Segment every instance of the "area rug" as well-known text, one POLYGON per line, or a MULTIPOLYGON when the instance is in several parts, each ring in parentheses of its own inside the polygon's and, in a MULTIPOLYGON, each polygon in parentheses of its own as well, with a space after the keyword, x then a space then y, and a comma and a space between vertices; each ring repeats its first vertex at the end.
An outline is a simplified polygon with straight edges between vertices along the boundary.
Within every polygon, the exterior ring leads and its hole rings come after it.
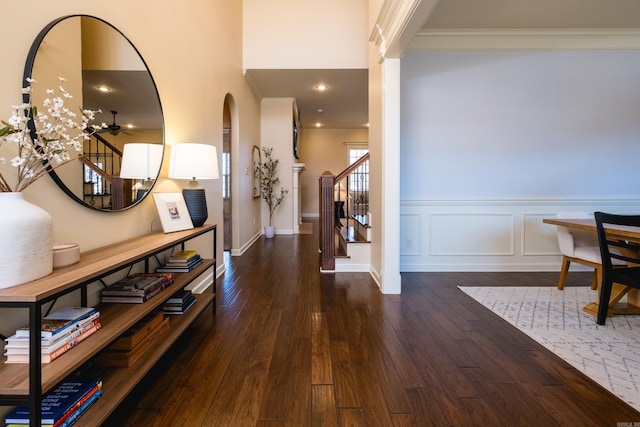
POLYGON ((458 287, 464 292, 535 340, 635 408, 640 411, 640 315, 608 317, 605 326, 597 325, 594 317, 583 312, 582 308, 588 303, 597 300, 597 292, 587 287, 568 287, 561 291, 554 287, 458 287))

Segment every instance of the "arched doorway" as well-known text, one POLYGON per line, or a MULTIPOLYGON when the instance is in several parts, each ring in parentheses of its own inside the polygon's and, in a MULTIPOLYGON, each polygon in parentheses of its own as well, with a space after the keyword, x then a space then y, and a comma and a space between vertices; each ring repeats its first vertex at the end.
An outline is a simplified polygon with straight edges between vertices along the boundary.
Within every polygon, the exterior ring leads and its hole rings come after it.
POLYGON ((221 173, 222 180, 223 212, 223 251, 230 251, 232 247, 232 196, 231 167, 232 163, 231 158, 231 137, 232 127, 231 112, 229 102, 229 94, 224 99, 223 116, 223 143, 221 173))

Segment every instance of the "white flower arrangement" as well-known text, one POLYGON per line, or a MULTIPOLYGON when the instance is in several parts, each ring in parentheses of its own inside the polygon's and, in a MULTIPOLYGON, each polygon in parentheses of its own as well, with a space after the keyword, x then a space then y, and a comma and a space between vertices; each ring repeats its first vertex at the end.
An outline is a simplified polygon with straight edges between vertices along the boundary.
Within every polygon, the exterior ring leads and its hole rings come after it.
MULTIPOLYGON (((89 140, 92 134, 100 129, 108 127, 104 123, 100 125, 89 125, 98 111, 80 109, 80 121, 78 122, 76 113, 65 107, 65 101, 73 98, 63 87, 64 78, 59 78, 60 82, 57 95, 54 90, 48 89, 43 104, 44 113, 39 111, 31 102, 33 84, 36 80, 28 79, 29 85, 22 90, 28 102, 18 105, 12 105, 13 113, 7 121, 2 120, 2 128, 0 128, 0 143, 17 144, 18 155, 10 160, 10 164, 18 169, 16 186, 10 186, 0 170, 0 192, 20 192, 50 171, 70 161, 77 159, 82 154, 84 141, 89 140), (29 124, 31 120, 35 126, 35 135, 32 134, 29 124), (71 156, 74 151, 77 155, 71 156)), ((8 162, 0 155, 0 167, 8 162)))

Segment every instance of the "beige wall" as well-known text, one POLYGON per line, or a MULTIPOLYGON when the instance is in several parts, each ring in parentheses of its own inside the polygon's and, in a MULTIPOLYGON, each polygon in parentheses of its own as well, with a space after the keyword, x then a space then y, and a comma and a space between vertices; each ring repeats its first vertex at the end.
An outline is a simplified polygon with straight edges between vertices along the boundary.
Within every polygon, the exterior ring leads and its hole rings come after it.
POLYGON ((345 143, 368 142, 368 130, 364 129, 305 129, 300 132, 300 162, 305 163, 305 169, 300 176, 301 194, 301 211, 303 217, 317 217, 319 213, 318 200, 318 181, 321 174, 326 171, 330 171, 334 175, 340 173, 349 165, 348 158, 348 147, 345 143))
MULTIPOLYGON (((242 78, 242 3, 238 1, 220 1, 194 0, 187 2, 164 2, 160 8, 157 2, 149 0, 130 1, 118 0, 88 2, 84 0, 33 0, 27 8, 21 4, 5 5, 5 14, 10 17, 0 28, 0 38, 12 41, 3 48, 3 64, 0 68, 0 117, 9 117, 11 104, 20 103, 23 66, 32 42, 43 27, 56 18, 75 13, 85 13, 104 19, 124 33, 137 48, 147 63, 157 85, 163 108, 166 144, 193 142, 213 144, 222 152, 223 100, 227 94, 233 95, 235 130, 233 167, 237 186, 251 188, 251 175, 240 173, 245 165, 250 165, 251 146, 259 139, 259 103, 242 78)), ((120 213, 94 212, 70 199, 46 176, 27 189, 24 194, 28 200, 46 209, 53 217, 55 241, 79 242, 82 251, 146 233, 151 229, 161 229, 151 196, 135 207, 120 213)), ((247 213, 235 225, 242 231, 234 245, 240 246, 259 231, 259 223, 255 225, 249 219, 260 215, 260 204, 253 202, 248 189, 246 197, 238 197, 236 203, 246 203, 239 210, 247 213)), ((208 222, 222 224, 221 180, 202 181, 206 190, 209 214, 208 222)), ((169 150, 165 150, 163 167, 154 191, 179 192, 184 183, 166 179, 169 150)), ((26 317, 11 315, 11 310, 1 310, 0 315, 1 333, 6 334, 22 323, 26 317)), ((0 156, 15 156, 15 146, 2 146, 0 156)), ((205 239, 200 242, 202 255, 210 255, 211 250, 205 239)), ((222 259, 222 233, 218 232, 218 260, 222 259)), ((13 174, 13 168, 1 164, 1 170, 13 174)))
MULTIPOLYGON (((272 158, 279 160, 278 175, 281 187, 289 191, 281 205, 277 207, 273 214, 272 225, 276 227, 276 233, 289 234, 293 233, 293 205, 292 198, 293 176, 293 163, 294 159, 293 152, 293 115, 295 100, 292 98, 264 98, 261 105, 261 146, 272 148, 272 158)), ((269 225, 269 214, 266 203, 262 202, 262 226, 269 225)), ((262 153, 262 161, 264 161, 264 154, 262 153)), ((275 189, 279 193, 279 186, 275 189)))
POLYGON ((296 69, 354 68, 367 68, 367 42, 369 35, 367 19, 367 0, 325 0, 313 3, 290 0, 243 0, 244 67, 248 69, 276 69, 289 68, 296 69))

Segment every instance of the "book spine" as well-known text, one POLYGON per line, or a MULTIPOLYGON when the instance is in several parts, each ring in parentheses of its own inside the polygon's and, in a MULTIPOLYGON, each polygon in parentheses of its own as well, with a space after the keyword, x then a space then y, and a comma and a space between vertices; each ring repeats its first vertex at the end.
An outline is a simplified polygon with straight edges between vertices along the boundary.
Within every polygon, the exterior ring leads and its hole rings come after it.
MULTIPOLYGON (((98 378, 82 382, 67 382, 62 384, 43 398, 41 403, 42 424, 53 424, 74 406, 84 396, 96 387, 101 387, 102 381, 98 378)), ((16 408, 5 417, 5 424, 29 424, 30 412, 29 407, 23 406, 16 408)))
MULTIPOLYGON (((95 325, 100 323, 99 319, 95 319, 80 327, 69 334, 65 335, 62 340, 59 340, 56 344, 49 346, 43 345, 41 348, 41 353, 44 355, 48 355, 62 347, 68 343, 72 341, 84 333, 94 327, 95 325)), ((14 348, 6 348, 6 354, 22 354, 29 355, 29 349, 28 345, 14 348)))
POLYGON ((99 391, 101 391, 102 383, 100 382, 99 384, 83 396, 69 409, 65 413, 62 417, 53 424, 53 427, 60 427, 62 423, 66 420, 75 412, 79 410, 82 405, 90 399, 93 395, 99 391))
MULTIPOLYGON (((100 312, 96 312, 87 318, 81 320, 76 324, 78 329, 87 329, 91 327, 100 316, 100 312)), ((43 340, 43 342, 49 343, 44 345, 52 346, 68 338, 68 335, 76 333, 78 331, 69 331, 68 334, 55 335, 52 339, 47 340, 43 340)))
POLYGON ((65 336, 55 344, 51 346, 43 348, 43 351, 46 351, 47 353, 51 353, 66 345, 76 339, 96 326, 100 327, 100 320, 101 319, 97 318, 75 330, 71 333, 65 336))
POLYGON ((102 387, 88 397, 90 398, 85 402, 68 417, 59 427, 67 427, 74 423, 78 419, 102 394, 102 387))
MULTIPOLYGON (((96 314, 97 312, 95 309, 92 311, 84 314, 74 319, 69 319, 69 322, 52 331, 41 330, 41 338, 50 340, 56 338, 64 331, 68 331, 68 329, 82 321, 96 314)), ((28 337, 30 332, 29 333, 29 328, 21 328, 16 331, 16 336, 23 337, 28 337)), ((47 319, 46 317, 42 319, 42 327, 46 324, 47 319)))
POLYGON ((126 290, 114 290, 110 291, 105 289, 101 294, 103 296, 138 296, 143 297, 147 296, 152 293, 156 294, 164 289, 167 285, 167 280, 163 278, 163 279, 146 288, 128 291, 126 290))
MULTIPOLYGON (((99 322, 92 327, 86 331, 82 334, 81 334, 73 340, 67 343, 63 346, 53 352, 49 356, 49 363, 55 359, 94 333, 102 326, 99 322)), ((43 362, 44 364, 44 357, 43 362)))

